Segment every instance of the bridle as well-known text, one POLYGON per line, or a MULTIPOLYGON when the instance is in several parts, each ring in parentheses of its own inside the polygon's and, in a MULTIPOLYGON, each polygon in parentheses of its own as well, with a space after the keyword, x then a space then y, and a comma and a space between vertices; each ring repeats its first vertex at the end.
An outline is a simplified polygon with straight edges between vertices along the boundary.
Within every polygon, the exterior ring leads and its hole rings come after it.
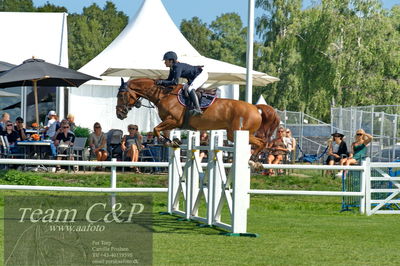
POLYGON ((119 89, 119 92, 128 92, 135 102, 136 103, 132 105, 134 106, 129 106, 129 101, 128 97, 126 93, 121 94, 123 98, 123 104, 117 104, 116 108, 120 108, 124 111, 122 112, 128 113, 132 108, 133 107, 139 108, 143 106, 143 107, 150 108, 155 108, 155 106, 149 101, 150 102, 150 106, 144 105, 141 100, 143 98, 147 98, 137 92, 134 93, 136 94, 131 93, 131 92, 127 86, 127 82, 124 82, 119 89), (135 96, 138 95, 139 97, 135 96))

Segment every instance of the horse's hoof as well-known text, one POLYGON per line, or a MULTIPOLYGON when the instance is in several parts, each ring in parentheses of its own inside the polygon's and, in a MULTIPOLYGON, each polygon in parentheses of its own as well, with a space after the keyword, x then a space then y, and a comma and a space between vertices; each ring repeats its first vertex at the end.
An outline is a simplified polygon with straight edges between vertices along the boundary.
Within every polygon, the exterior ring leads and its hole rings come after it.
POLYGON ((262 171, 264 169, 262 163, 258 162, 257 163, 256 161, 255 166, 256 171, 262 171))
POLYGON ((255 164, 255 162, 251 160, 250 159, 248 163, 251 168, 254 168, 255 164))
POLYGON ((259 162, 254 162, 253 160, 249 160, 249 165, 252 170, 258 172, 258 171, 262 171, 263 169, 263 167, 261 163, 259 162))

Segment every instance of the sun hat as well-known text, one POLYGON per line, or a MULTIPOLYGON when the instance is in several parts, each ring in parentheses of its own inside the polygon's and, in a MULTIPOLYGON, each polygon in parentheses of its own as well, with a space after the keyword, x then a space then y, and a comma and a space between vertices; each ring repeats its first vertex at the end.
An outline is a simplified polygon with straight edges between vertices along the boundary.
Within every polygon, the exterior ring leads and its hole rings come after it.
POLYGON ((344 135, 338 132, 333 133, 331 135, 332 137, 339 136, 341 138, 345 137, 344 136, 344 135))

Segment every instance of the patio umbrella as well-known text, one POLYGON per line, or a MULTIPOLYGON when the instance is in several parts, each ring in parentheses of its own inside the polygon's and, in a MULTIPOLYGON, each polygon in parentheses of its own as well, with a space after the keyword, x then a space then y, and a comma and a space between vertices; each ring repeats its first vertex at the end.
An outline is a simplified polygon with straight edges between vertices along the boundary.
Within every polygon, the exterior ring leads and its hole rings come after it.
POLYGON ((20 95, 18 94, 8 92, 4 91, 0 91, 0 97, 20 97, 20 95))
POLYGON ((32 58, 24 61, 21 65, 16 66, 5 72, 0 74, 0 88, 16 87, 21 86, 32 86, 34 90, 36 123, 39 123, 38 104, 38 97, 37 86, 58 86, 77 87, 91 79, 99 80, 99 78, 95 77, 67 68, 46 62, 41 59, 32 58))
POLYGON ((13 64, 2 61, 0 61, 0 73, 8 70, 15 66, 14 64, 13 66, 13 64))

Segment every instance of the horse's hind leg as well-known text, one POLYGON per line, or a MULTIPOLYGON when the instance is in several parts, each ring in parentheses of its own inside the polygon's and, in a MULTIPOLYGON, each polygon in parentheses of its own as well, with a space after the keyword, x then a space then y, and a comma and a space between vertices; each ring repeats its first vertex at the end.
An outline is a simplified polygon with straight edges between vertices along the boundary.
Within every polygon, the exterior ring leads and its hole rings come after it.
MULTIPOLYGON (((258 138, 251 134, 249 136, 249 142, 250 144, 255 146, 256 148, 251 156, 251 160, 254 161, 258 161, 258 155, 261 151, 261 150, 265 148, 266 144, 262 139, 258 138)), ((227 130, 227 139, 233 142, 234 140, 234 135, 233 131, 229 130, 227 130)))
POLYGON ((265 148, 266 144, 263 140, 252 135, 250 135, 249 138, 249 143, 255 146, 256 147, 252 154, 251 159, 253 161, 258 161, 258 156, 261 151, 261 150, 265 148))

